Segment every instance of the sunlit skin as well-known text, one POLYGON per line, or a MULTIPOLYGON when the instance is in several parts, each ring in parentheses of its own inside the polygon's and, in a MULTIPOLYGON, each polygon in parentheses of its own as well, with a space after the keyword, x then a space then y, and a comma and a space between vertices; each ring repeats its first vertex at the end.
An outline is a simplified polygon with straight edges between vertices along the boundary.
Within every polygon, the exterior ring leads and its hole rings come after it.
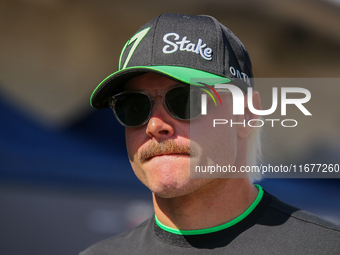
MULTIPOLYGON (((214 136, 207 135, 212 129, 212 119, 222 117, 239 121, 258 118, 246 108, 244 116, 232 116, 232 99, 230 94, 225 93, 221 95, 223 102, 223 107, 209 107, 208 114, 189 122, 175 119, 170 115, 163 106, 161 97, 157 96, 155 105, 152 111, 152 115, 148 123, 142 126, 133 128, 126 128, 126 141, 128 154, 132 168, 139 180, 152 191, 155 212, 159 220, 164 224, 171 227, 184 230, 208 228, 222 224, 229 221, 243 213, 257 197, 257 190, 245 174, 236 178, 190 178, 190 165, 203 165, 214 159, 222 159, 229 164, 237 166, 246 165, 247 141, 251 128, 247 126, 222 127, 214 129, 214 136), (188 146, 195 149, 197 153, 191 156, 187 153, 165 154, 155 156, 145 161, 140 160, 140 153, 144 151, 153 143, 157 143, 171 139, 177 144, 188 146), (190 142, 190 132, 194 139, 190 142), (214 157, 212 160, 209 153, 213 153, 214 157), (210 152, 206 152, 206 148, 211 148, 210 152)), ((149 89, 150 94, 157 95, 157 90, 165 90, 169 87, 175 85, 175 81, 153 73, 147 73, 131 79, 125 86, 125 90, 132 90, 149 89)), ((253 102, 255 108, 260 109, 260 99, 258 93, 254 91, 253 102)))

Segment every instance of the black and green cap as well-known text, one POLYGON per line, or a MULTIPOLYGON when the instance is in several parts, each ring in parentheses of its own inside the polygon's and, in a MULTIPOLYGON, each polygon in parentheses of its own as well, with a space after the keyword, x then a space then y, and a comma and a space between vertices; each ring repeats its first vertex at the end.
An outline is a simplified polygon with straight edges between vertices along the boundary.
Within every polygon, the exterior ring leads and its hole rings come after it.
POLYGON ((208 77, 211 85, 218 83, 227 83, 231 81, 246 92, 248 87, 253 85, 252 79, 253 77, 250 58, 246 49, 242 43, 233 33, 214 18, 210 16, 198 16, 166 13, 155 18, 143 26, 125 45, 122 50, 119 61, 119 70, 105 78, 97 87, 92 94, 91 99, 91 105, 96 108, 101 109, 109 108, 108 99, 110 97, 122 88, 122 84, 134 77, 147 72, 151 72, 159 74, 180 82, 191 84, 191 80, 203 79, 206 81, 208 77))

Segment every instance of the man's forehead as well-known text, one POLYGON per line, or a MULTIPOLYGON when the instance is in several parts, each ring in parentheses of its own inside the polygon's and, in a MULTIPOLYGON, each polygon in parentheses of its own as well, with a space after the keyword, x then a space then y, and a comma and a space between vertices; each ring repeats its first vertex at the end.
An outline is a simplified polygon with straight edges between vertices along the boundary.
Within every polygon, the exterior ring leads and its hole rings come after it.
POLYGON ((148 72, 150 73, 145 73, 133 78, 126 82, 124 86, 124 90, 131 90, 150 89, 156 89, 163 88, 171 86, 178 84, 179 83, 175 81, 164 76, 154 73, 148 72))

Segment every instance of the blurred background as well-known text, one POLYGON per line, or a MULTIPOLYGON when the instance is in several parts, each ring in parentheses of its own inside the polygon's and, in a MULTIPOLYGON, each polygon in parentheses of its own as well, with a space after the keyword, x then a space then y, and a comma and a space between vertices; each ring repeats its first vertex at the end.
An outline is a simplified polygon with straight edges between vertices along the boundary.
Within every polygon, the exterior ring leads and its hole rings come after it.
MULTIPOLYGON (((106 0, 1 0, 0 5, 0 240, 0 254, 12 255, 33 254, 76 254, 95 242, 114 235, 132 227, 152 215, 151 194, 135 177, 129 165, 125 150, 124 130, 116 121, 110 110, 93 110, 89 104, 89 97, 95 87, 107 76, 117 70, 120 51, 127 40, 144 24, 161 13, 168 12, 212 15, 234 32, 246 46, 252 59, 254 75, 261 78, 340 78, 340 0, 287 0, 283 1, 257 0, 194 0, 180 1, 128 0, 124 1, 106 0)), ((277 151, 276 155, 268 153, 265 162, 275 162, 314 163, 340 163, 340 141, 338 131, 340 127, 339 101, 340 83, 326 87, 314 100, 315 104, 319 100, 328 101, 327 106, 318 105, 320 113, 324 110, 323 121, 314 120, 314 124, 307 129, 294 130, 289 136, 272 135, 269 130, 264 143, 264 152, 277 151)), ((266 179, 260 182, 264 188, 284 201, 322 216, 340 224, 340 179, 266 179)))

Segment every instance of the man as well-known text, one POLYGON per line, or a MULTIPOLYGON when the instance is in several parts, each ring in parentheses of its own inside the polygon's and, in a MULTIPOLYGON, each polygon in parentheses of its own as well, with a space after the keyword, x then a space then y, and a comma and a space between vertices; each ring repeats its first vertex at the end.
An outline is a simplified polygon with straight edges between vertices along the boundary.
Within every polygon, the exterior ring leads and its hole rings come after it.
MULTIPOLYGON (((227 165, 239 170, 243 166, 255 164, 259 145, 259 132, 249 125, 237 125, 216 128, 211 133, 213 120, 222 116, 236 123, 243 123, 258 118, 249 110, 245 99, 243 115, 233 115, 233 100, 229 91, 213 89, 215 84, 231 84, 246 93, 248 87, 253 88, 251 63, 246 49, 236 36, 214 18, 207 16, 194 16, 175 14, 162 14, 146 24, 127 42, 122 51, 119 62, 119 70, 105 79, 95 90, 91 98, 92 106, 99 109, 111 107, 120 123, 126 126, 126 142, 129 159, 136 176, 152 191, 155 215, 134 229, 113 238, 98 243, 81 253, 82 255, 97 254, 340 254, 340 231, 338 227, 315 216, 285 204, 266 192, 258 185, 254 185, 249 177, 255 180, 258 176, 249 176, 244 172, 221 172, 217 175, 207 175, 202 166, 227 165), (201 111, 204 105, 201 101, 205 93, 217 96, 221 101, 221 105, 214 105, 212 97, 207 99, 207 109, 201 111)), ((256 109, 262 109, 258 92, 252 92, 252 103, 256 109)))

